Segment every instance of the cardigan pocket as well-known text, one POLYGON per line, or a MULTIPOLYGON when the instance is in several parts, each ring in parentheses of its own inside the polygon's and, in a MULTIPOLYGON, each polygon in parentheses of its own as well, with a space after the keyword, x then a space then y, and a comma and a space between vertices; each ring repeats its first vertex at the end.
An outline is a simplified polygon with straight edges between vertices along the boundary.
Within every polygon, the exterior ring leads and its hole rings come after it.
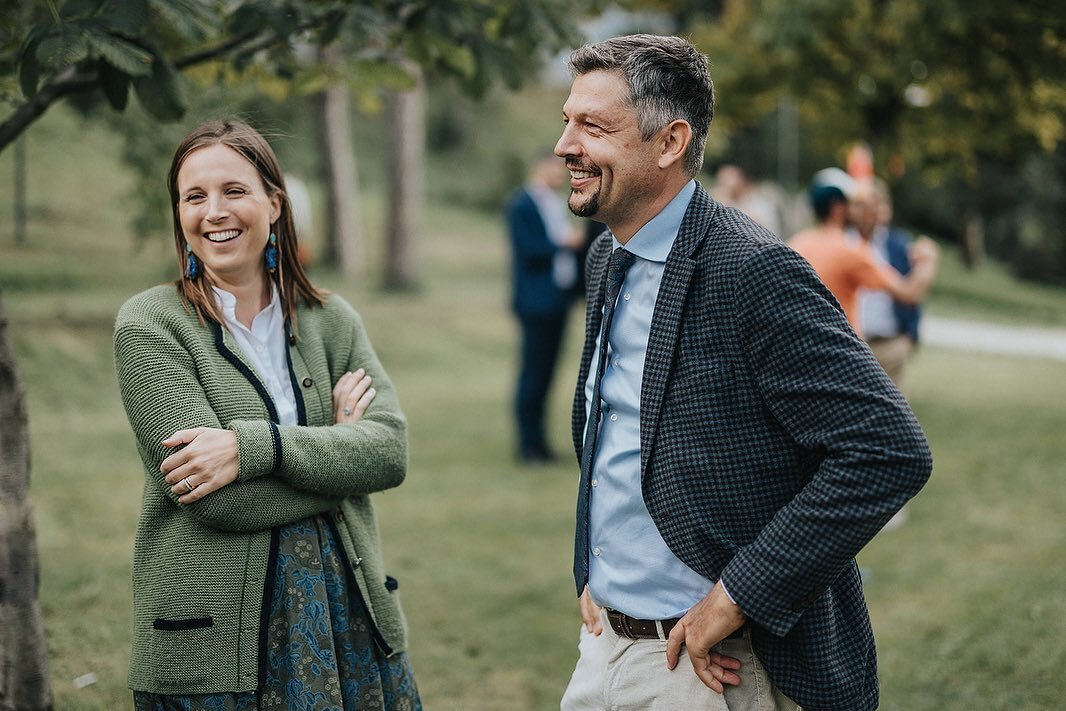
POLYGON ((199 629, 213 626, 213 619, 209 617, 178 619, 172 619, 156 618, 153 622, 153 628, 157 630, 175 631, 199 629))
POLYGON ((155 675, 171 692, 187 693, 190 688, 195 688, 217 674, 224 648, 220 635, 220 628, 215 626, 212 616, 189 618, 155 618, 150 633, 151 666, 155 668, 155 675))

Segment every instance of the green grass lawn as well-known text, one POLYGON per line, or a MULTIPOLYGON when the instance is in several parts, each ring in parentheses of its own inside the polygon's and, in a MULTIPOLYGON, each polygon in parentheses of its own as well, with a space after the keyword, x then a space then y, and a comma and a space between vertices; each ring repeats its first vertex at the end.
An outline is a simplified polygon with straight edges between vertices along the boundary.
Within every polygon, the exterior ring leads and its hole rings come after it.
MULTIPOLYGON (((427 709, 514 710, 555 708, 576 659, 578 618, 570 574, 576 462, 529 470, 514 465, 510 408, 516 331, 506 308, 506 247, 499 218, 431 204, 420 244, 425 286, 417 292, 388 295, 377 290, 378 279, 347 280, 319 271, 312 278, 344 295, 361 310, 379 354, 395 381, 411 423, 411 464, 407 483, 376 498, 390 572, 398 577, 410 627, 410 652, 427 709)), ((861 555, 878 642, 884 710, 1055 709, 1066 692, 1066 595, 1063 465, 1066 460, 1066 364, 924 349, 913 363, 914 406, 935 450, 935 475, 911 506, 907 526, 878 536, 861 555)), ((58 710, 109 710, 130 707, 125 681, 130 631, 130 557, 142 483, 141 467, 117 394, 111 358, 111 319, 124 298, 169 276, 173 249, 155 237, 138 247, 125 228, 123 208, 138 190, 108 157, 118 150, 118 139, 88 125, 73 133, 71 117, 57 113, 34 128, 29 149, 49 166, 32 169, 33 219, 28 246, 13 247, 8 204, 0 206, 0 281, 28 395, 32 443, 32 488, 42 569, 41 591, 58 710), (77 690, 72 680, 91 671, 97 682, 77 690)), ((566 453, 570 394, 576 368, 581 316, 576 311, 552 403, 554 445, 566 453)), ((378 234, 380 208, 372 196, 367 201, 369 233, 378 234)), ((0 154, 0 193, 7 194, 11 152, 0 154)), ((987 292, 1010 304, 1033 302, 999 286, 987 292)))

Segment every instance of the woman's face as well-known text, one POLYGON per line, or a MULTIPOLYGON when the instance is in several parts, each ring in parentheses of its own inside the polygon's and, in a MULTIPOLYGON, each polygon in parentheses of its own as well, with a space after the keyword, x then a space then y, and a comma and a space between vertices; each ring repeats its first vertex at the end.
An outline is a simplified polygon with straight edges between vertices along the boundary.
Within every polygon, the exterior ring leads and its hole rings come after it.
POLYGON ((265 272, 264 252, 272 224, 280 215, 280 195, 267 195, 266 188, 255 167, 238 152, 226 145, 217 144, 195 149, 184 160, 177 175, 178 211, 181 227, 187 242, 213 281, 221 286, 242 286, 264 278, 265 272))

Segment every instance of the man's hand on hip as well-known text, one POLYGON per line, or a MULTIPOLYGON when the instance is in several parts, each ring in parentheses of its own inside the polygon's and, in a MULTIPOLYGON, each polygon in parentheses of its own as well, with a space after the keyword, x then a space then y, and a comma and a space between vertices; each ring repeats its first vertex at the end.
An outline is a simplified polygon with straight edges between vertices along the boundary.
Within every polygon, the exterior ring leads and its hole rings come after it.
POLYGON ((594 635, 598 636, 603 632, 603 628, 601 618, 601 609, 592 599, 587 585, 586 585, 579 599, 580 609, 583 621, 588 631, 594 635))
POLYGON ((706 686, 719 693, 723 693, 725 684, 740 685, 740 677, 732 671, 740 668, 739 660, 712 652, 711 648, 745 623, 746 617, 740 607, 731 601, 719 579, 705 598, 690 609, 678 622, 669 635, 667 647, 668 669, 676 668, 682 644, 686 647, 695 672, 706 686))

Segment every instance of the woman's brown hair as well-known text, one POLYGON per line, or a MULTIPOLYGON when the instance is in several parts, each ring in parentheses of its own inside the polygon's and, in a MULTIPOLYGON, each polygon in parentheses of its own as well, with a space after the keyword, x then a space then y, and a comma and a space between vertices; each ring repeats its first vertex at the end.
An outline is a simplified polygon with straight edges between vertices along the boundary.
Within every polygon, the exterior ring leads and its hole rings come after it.
POLYGON ((178 210, 179 194, 177 183, 178 173, 185 159, 195 150, 212 145, 225 145, 235 150, 255 167, 269 196, 279 195, 281 208, 279 217, 271 227, 277 236, 278 264, 273 277, 278 288, 283 314, 295 334, 297 301, 301 300, 308 306, 322 305, 327 293, 311 285, 299 260, 297 240, 291 205, 285 190, 283 174, 275 154, 266 139, 248 124, 234 120, 206 122, 193 130, 182 140, 175 152, 168 175, 168 186, 171 200, 175 242, 179 260, 180 276, 176 284, 179 291, 201 318, 223 323, 223 319, 207 276, 202 268, 197 278, 190 279, 187 273, 188 256, 178 210))

